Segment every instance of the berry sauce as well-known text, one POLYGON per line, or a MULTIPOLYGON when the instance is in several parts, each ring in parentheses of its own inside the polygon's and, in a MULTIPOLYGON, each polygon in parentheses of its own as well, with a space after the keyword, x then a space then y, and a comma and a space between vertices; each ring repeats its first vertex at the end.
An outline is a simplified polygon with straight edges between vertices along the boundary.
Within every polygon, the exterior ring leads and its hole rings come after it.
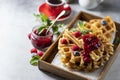
POLYGON ((44 30, 40 33, 42 34, 38 34, 37 30, 34 30, 31 35, 31 41, 33 45, 36 49, 42 50, 42 49, 46 48, 52 44, 53 35, 49 30, 48 34, 46 34, 46 30, 44 30))
POLYGON ((101 45, 100 40, 95 36, 90 35, 92 34, 87 34, 82 37, 84 42, 84 50, 83 55, 84 61, 85 63, 89 63, 91 59, 89 55, 90 52, 94 50, 99 48, 101 45))

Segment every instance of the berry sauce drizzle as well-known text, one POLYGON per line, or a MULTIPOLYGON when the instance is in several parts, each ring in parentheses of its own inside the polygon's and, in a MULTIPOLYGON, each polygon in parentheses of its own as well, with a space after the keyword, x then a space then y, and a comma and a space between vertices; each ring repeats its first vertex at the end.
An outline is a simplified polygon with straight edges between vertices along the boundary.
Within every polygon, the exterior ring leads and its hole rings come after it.
POLYGON ((91 61, 91 57, 90 59, 89 53, 94 50, 99 48, 101 45, 100 40, 95 36, 90 35, 92 34, 87 34, 82 37, 84 42, 84 46, 83 57, 85 63, 89 63, 91 61))

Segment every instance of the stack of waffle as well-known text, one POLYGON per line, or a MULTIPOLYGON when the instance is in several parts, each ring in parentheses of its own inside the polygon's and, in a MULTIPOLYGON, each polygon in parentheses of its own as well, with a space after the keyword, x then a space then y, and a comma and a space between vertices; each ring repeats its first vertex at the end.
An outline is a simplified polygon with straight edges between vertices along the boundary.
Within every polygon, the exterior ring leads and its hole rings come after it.
POLYGON ((96 19, 90 20, 88 23, 87 21, 84 29, 87 30, 92 30, 92 32, 89 32, 85 34, 80 34, 79 28, 80 24, 76 29, 76 31, 65 30, 64 34, 63 35, 59 40, 58 47, 60 55, 61 60, 63 64, 69 68, 72 68, 78 70, 87 71, 85 72, 93 71, 99 68, 104 65, 107 60, 109 60, 110 57, 113 53, 113 44, 109 42, 112 40, 112 35, 116 30, 115 24, 114 23, 110 17, 107 17, 103 19, 96 19))

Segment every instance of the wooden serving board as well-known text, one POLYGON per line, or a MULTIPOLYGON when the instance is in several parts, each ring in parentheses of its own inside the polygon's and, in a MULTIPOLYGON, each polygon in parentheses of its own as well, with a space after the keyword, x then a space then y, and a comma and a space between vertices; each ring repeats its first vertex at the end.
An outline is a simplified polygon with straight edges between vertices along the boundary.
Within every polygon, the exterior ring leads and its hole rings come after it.
MULTIPOLYGON (((69 70, 64 69, 60 67, 59 68, 59 64, 57 65, 53 65, 52 62, 53 61, 55 57, 58 52, 58 41, 60 37, 61 37, 63 33, 61 33, 57 40, 53 43, 45 53, 41 59, 40 61, 39 59, 39 63, 38 65, 39 69, 41 69, 55 74, 62 77, 66 78, 70 80, 92 80, 92 78, 87 77, 77 74, 76 74, 73 72, 69 70)), ((120 46, 119 42, 115 42, 119 37, 120 39, 120 31, 119 33, 120 29, 120 24, 116 22, 115 23, 117 30, 116 35, 115 33, 114 46, 114 51, 115 49, 114 55, 110 57, 110 59, 104 66, 99 73, 95 80, 101 80, 103 79, 110 68, 112 64, 116 58, 120 51, 120 46)), ((102 18, 85 12, 81 12, 79 13, 78 14, 78 15, 74 17, 74 19, 69 23, 67 27, 68 29, 72 28, 77 21, 78 20, 88 21, 92 19, 95 19, 102 18)))

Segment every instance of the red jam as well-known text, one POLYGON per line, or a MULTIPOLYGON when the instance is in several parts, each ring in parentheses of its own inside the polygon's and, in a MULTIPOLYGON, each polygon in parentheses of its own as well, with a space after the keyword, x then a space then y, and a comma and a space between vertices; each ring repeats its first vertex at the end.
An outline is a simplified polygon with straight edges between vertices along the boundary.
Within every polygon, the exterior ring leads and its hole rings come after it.
POLYGON ((92 34, 87 34, 82 37, 84 42, 84 50, 83 55, 85 63, 91 62, 89 61, 91 60, 89 54, 89 53, 94 50, 99 48, 101 45, 100 40, 95 36, 90 35, 92 34))
POLYGON ((88 53, 85 53, 85 51, 82 52, 83 59, 85 63, 86 64, 90 62, 91 60, 91 59, 88 53))
POLYGON ((51 45, 53 37, 53 35, 49 30, 48 34, 46 34, 46 30, 43 30, 41 34, 38 34, 36 29, 34 30, 33 31, 31 35, 31 41, 33 45, 36 49, 43 50, 45 48, 46 48, 51 45))

